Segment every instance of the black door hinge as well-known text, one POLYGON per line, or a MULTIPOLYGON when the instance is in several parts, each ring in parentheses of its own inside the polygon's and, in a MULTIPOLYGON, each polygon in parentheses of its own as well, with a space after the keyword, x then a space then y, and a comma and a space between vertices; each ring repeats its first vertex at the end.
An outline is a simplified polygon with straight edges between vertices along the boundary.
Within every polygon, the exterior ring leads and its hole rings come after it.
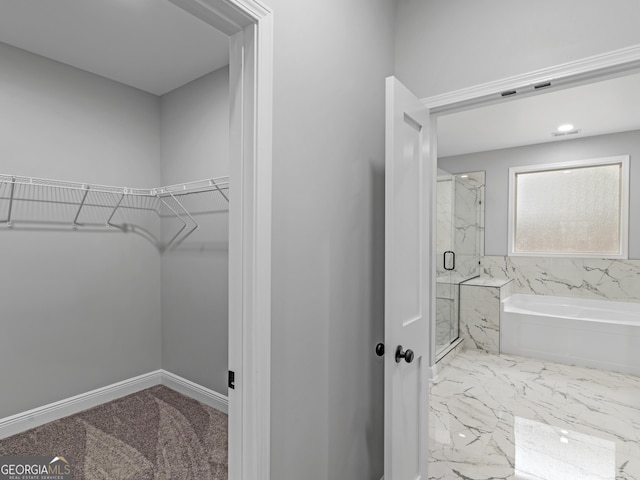
POLYGON ((231 371, 229 371, 228 374, 228 387, 232 389, 235 389, 235 372, 231 371))

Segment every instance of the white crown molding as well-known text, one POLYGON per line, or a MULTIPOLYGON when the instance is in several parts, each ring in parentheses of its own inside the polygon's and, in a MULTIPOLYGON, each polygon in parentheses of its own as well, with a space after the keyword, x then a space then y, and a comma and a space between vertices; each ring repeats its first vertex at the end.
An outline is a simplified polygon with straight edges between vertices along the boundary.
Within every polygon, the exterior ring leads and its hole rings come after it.
POLYGON ((164 370, 158 370, 138 376, 84 393, 4 418, 0 420, 0 439, 8 437, 103 404, 157 385, 161 384, 186 396, 225 413, 228 409, 228 397, 219 393, 164 370))
POLYGON ((255 0, 169 0, 170 2, 188 12, 224 33, 230 36, 249 25, 257 22, 271 13, 270 9, 260 2, 255 0))
POLYGON ((609 71, 613 71, 640 65, 640 44, 574 61, 498 80, 425 98, 420 101, 431 110, 436 110, 455 105, 459 105, 471 102, 475 103, 486 97, 498 95, 505 91, 529 88, 547 82, 552 82, 570 78, 578 79, 583 76, 598 72, 605 74, 609 71))
POLYGON ((258 21, 272 14, 272 10, 263 3, 257 0, 234 0, 234 3, 242 8, 247 14, 251 15, 254 21, 258 21))
POLYGON ((213 27, 229 36, 244 28, 246 24, 251 23, 231 4, 223 0, 168 0, 172 3, 198 18, 213 27))

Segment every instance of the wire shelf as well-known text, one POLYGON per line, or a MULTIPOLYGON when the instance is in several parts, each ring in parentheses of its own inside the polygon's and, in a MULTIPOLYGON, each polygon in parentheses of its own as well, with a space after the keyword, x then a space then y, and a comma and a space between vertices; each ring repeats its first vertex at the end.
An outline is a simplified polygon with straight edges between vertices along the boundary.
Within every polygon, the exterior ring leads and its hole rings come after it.
POLYGON ((12 229, 62 229, 87 230, 106 229, 139 234, 154 244, 162 251, 176 247, 200 227, 195 217, 203 211, 219 210, 228 208, 229 177, 222 177, 149 189, 107 186, 0 174, 0 226, 12 229), (168 232, 166 219, 174 219, 168 232), (188 203, 192 211, 187 208, 188 203))

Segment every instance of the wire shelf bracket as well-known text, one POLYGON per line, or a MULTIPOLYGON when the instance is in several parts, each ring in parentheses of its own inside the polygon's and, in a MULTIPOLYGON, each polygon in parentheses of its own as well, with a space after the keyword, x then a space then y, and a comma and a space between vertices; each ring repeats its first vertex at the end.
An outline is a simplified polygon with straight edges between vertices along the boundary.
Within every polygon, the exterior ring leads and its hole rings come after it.
POLYGON ((127 233, 135 233, 149 240, 162 252, 175 248, 201 227, 185 203, 185 199, 202 195, 201 203, 210 201, 201 194, 214 195, 224 207, 228 208, 229 177, 220 177, 148 189, 109 186, 0 174, 0 213, 0 225, 10 229, 65 229, 98 231, 102 229, 114 229, 127 233), (175 222, 162 222, 172 218, 175 222), (166 223, 173 224, 169 228, 166 223))

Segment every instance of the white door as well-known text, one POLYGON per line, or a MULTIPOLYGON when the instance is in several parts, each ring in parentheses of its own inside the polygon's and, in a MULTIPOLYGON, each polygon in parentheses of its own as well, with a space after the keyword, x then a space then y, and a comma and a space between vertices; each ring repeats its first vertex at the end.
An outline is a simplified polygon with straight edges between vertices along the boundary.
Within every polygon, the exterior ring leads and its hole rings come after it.
POLYGON ((431 189, 432 171, 429 154, 429 112, 410 91, 393 77, 388 77, 386 83, 385 266, 385 480, 427 480, 427 433, 428 397, 430 288, 431 189))

